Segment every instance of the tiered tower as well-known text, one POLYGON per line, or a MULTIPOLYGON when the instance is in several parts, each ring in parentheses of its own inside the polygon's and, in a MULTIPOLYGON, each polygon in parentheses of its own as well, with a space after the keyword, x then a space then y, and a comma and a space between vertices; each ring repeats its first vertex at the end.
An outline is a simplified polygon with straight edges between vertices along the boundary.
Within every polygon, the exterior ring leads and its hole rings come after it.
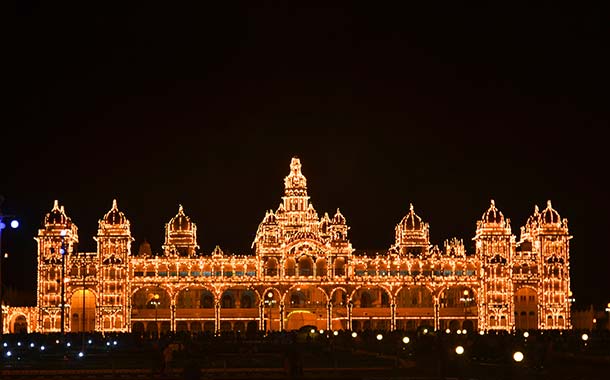
MULTIPOLYGON (((87 310, 94 306, 93 312, 95 312, 95 284, 99 283, 97 300, 99 305, 97 312, 96 329, 104 331, 128 331, 130 319, 129 261, 131 257, 131 245, 133 240, 130 229, 130 222, 118 208, 116 200, 113 200, 112 207, 98 223, 98 232, 95 238, 97 245, 97 254, 90 259, 83 257, 82 269, 91 268, 80 275, 84 282, 85 294, 81 295, 86 322, 87 310), (94 258, 99 269, 96 280, 95 267, 91 265, 94 258)), ((85 331, 92 330, 85 322, 85 331)), ((78 331, 77 326, 73 326, 72 331, 78 331)))
POLYGON ((56 199, 52 209, 45 217, 43 225, 35 239, 38 244, 38 272, 37 287, 38 327, 41 332, 52 332, 69 331, 69 322, 70 310, 67 304, 68 294, 67 284, 68 280, 67 271, 69 258, 75 253, 78 242, 78 228, 66 214, 64 208, 56 199))
POLYGON ((491 200, 490 208, 482 215, 481 220, 477 222, 476 234, 474 238, 476 242, 476 254, 481 263, 479 306, 479 326, 483 329, 495 329, 510 330, 514 327, 513 314, 514 305, 513 303, 512 260, 515 247, 515 237, 511 234, 510 219, 504 217, 502 213, 496 208, 494 200, 491 200))

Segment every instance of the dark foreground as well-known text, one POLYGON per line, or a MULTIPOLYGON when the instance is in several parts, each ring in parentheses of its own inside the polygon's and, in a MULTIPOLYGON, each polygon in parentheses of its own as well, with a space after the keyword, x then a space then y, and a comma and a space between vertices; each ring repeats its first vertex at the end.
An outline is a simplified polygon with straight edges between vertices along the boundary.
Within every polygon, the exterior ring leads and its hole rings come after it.
POLYGON ((269 379, 448 379, 575 379, 597 380, 610 378, 610 337, 607 331, 589 333, 586 341, 582 339, 582 332, 529 332, 529 337, 524 337, 523 332, 480 335, 476 333, 460 334, 441 332, 420 332, 380 332, 364 331, 353 337, 351 332, 300 332, 244 335, 228 333, 217 336, 210 335, 170 334, 154 339, 129 334, 95 335, 68 334, 64 337, 57 335, 5 335, 1 344, 0 379, 8 379, 269 379), (516 351, 523 353, 523 360, 519 363, 513 358, 516 351))

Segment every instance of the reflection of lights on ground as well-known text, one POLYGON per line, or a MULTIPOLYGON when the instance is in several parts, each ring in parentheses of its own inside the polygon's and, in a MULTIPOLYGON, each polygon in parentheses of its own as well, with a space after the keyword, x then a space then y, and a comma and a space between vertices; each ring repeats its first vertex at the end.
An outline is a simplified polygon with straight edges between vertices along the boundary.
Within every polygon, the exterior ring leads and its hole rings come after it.
POLYGON ((513 359, 517 362, 521 362, 524 358, 524 356, 522 352, 518 351, 513 354, 513 359))
POLYGON ((464 352, 464 347, 462 346, 458 346, 455 348, 455 352, 459 355, 462 355, 464 352))

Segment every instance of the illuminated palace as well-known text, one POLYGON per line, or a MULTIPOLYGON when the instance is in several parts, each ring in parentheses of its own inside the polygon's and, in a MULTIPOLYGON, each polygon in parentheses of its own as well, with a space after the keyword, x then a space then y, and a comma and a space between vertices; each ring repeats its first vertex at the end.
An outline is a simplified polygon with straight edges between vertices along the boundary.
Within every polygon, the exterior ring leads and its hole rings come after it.
POLYGON ((320 217, 310 201, 299 158, 293 158, 284 181, 285 192, 277 209, 266 211, 252 244, 252 254, 241 255, 225 254, 218 246, 209 254, 199 253, 196 225, 181 206, 165 226, 165 237, 161 255, 153 255, 146 243, 133 253, 130 223, 115 201, 98 223, 96 252, 77 252, 78 229, 56 200, 35 239, 38 245, 37 307, 3 307, 4 331, 69 332, 85 331, 124 332, 293 330, 306 325, 320 329, 466 329, 471 330, 570 329, 569 233, 567 223, 549 203, 543 211, 536 208, 521 229, 519 239, 512 233, 510 222, 492 201, 476 225, 474 237, 476 252, 466 252, 462 240, 450 239, 440 247, 429 242, 429 225, 416 214, 413 205, 395 228, 395 243, 388 248, 376 253, 354 251, 348 237, 349 228, 341 211, 320 217))

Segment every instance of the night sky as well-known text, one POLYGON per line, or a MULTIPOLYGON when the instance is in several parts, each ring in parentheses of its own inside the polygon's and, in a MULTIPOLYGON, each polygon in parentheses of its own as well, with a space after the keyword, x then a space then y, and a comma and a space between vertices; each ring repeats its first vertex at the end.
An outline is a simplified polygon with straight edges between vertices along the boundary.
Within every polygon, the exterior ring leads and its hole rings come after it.
POLYGON ((4 60, 9 63, 8 115, 1 129, 2 165, 0 173, 0 193, 6 198, 1 211, 19 216, 22 228, 4 232, 2 248, 11 254, 3 263, 4 285, 34 293, 36 277, 36 245, 33 239, 56 198, 79 228, 80 250, 94 251, 98 220, 110 209, 113 197, 132 223, 135 251, 144 238, 159 252, 166 222, 177 213, 179 203, 197 225, 201 251, 208 254, 217 244, 227 252, 249 253, 256 229, 267 209, 277 209, 292 156, 301 158, 311 199, 320 216, 339 207, 351 227, 349 238, 356 249, 387 249, 394 241, 394 228, 413 203, 418 214, 430 224, 432 242, 439 245, 451 237, 463 238, 468 251, 472 254, 475 225, 493 198, 517 234, 536 204, 544 208, 548 199, 570 225, 572 286, 578 307, 610 303, 610 277, 607 130, 610 126, 608 56, 610 30, 607 9, 580 4, 527 6, 446 4, 426 7, 381 7, 370 3, 333 8, 287 6, 266 2, 258 7, 236 3, 194 7, 150 3, 114 5, 88 2, 54 4, 19 1, 4 60))

